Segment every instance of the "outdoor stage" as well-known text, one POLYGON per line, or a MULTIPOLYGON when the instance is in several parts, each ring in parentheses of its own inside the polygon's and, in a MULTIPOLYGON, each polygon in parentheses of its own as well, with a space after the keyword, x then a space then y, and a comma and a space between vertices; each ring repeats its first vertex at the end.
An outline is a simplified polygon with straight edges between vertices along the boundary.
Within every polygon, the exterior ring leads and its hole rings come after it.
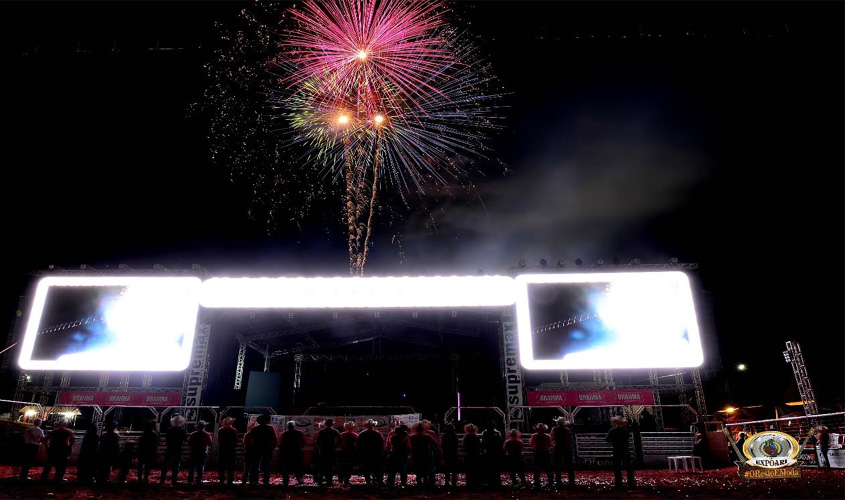
MULTIPOLYGON (((137 499, 178 500, 303 499, 427 499, 434 500, 469 499, 484 500, 550 498, 573 499, 709 499, 716 500, 739 499, 818 500, 840 500, 845 497, 845 470, 824 471, 816 469, 802 469, 801 479, 743 479, 738 476, 736 467, 726 467, 698 473, 672 472, 666 469, 637 470, 637 489, 617 491, 613 489, 613 476, 611 471, 577 471, 575 487, 558 492, 517 490, 506 487, 499 491, 467 491, 460 487, 454 490, 418 490, 412 486, 404 490, 396 488, 377 492, 368 490, 360 484, 360 477, 353 477, 359 484, 349 488, 320 488, 313 485, 308 475, 305 486, 282 488, 278 474, 272 476, 273 485, 266 487, 241 487, 221 488, 211 482, 200 487, 145 485, 136 484, 134 472, 129 477, 129 484, 94 488, 78 486, 73 483, 76 467, 69 467, 68 482, 60 486, 34 481, 23 483, 16 479, 17 467, 1 466, 0 471, 0 499, 39 499, 50 498, 58 500, 96 498, 100 500, 137 499)), ((216 471, 210 471, 207 477, 216 481, 216 471)), ((32 472, 34 476, 41 471, 37 466, 32 472)), ((415 484, 412 475, 408 484, 415 484)), ((184 470, 180 479, 185 482, 184 470)), ((155 472, 152 479, 156 480, 158 476, 155 472)))

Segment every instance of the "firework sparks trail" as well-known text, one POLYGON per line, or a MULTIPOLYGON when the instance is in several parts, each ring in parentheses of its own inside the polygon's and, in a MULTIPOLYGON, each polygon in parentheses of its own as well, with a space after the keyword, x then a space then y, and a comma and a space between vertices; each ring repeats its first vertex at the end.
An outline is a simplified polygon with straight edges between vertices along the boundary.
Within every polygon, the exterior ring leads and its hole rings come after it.
POLYGON ((274 63, 280 74, 278 95, 272 100, 287 132, 286 144, 304 147, 303 164, 320 169, 334 180, 345 179, 345 206, 350 257, 350 274, 362 275, 369 247, 380 182, 397 186, 404 202, 406 192, 422 193, 429 183, 448 184, 465 176, 464 165, 474 156, 482 157, 488 133, 501 128, 494 114, 502 94, 485 92, 496 80, 466 34, 447 25, 445 1, 418 2, 410 0, 336 0, 325 2, 306 0, 300 7, 288 10, 293 27, 283 35, 274 63))

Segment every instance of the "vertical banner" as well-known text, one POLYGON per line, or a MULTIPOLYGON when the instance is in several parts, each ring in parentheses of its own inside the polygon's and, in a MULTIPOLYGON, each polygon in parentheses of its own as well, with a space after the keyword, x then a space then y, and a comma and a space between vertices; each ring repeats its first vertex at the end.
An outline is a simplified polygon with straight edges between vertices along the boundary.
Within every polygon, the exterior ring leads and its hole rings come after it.
POLYGON ((211 326, 210 320, 205 320, 196 329, 190 364, 185 373, 183 396, 184 401, 182 406, 186 408, 184 415, 188 422, 194 423, 199 420, 199 412, 197 408, 191 408, 201 406, 201 400, 203 389, 207 376, 208 354, 208 349, 211 326))
POLYGON ((523 398, 523 382, 521 368, 519 363, 518 338, 511 310, 505 310, 503 314, 502 328, 503 342, 503 366, 508 414, 510 422, 524 422, 523 408, 517 408, 524 405, 523 398))

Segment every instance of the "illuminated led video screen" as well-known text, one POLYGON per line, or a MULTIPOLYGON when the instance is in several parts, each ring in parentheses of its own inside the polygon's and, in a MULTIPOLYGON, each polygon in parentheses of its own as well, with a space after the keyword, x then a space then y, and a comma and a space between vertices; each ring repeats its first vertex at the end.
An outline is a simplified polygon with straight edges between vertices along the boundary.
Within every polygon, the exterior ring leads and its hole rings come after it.
POLYGON ((516 308, 521 362, 526 369, 547 370, 651 368, 697 367, 703 362, 703 352, 688 277, 680 271, 665 272, 641 272, 520 275, 516 277, 516 308))
POLYGON ((66 370, 162 371, 184 370, 189 364, 199 305, 200 279, 193 277, 46 277, 38 282, 18 364, 25 369, 66 370))

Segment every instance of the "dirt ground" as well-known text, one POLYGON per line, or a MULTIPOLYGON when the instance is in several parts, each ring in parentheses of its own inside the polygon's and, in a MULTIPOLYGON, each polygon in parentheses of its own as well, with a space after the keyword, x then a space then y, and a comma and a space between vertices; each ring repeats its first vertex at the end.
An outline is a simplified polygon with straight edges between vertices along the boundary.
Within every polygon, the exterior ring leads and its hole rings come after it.
MULTIPOLYGON (((307 474, 303 485, 283 487, 279 474, 273 474, 270 486, 218 486, 215 471, 207 471, 202 486, 187 486, 185 470, 180 476, 181 484, 175 486, 157 484, 158 474, 154 473, 150 485, 139 484, 133 471, 126 484, 83 486, 75 483, 75 467, 70 466, 64 484, 46 483, 37 480, 23 481, 17 479, 18 467, 0 466, 0 499, 43 500, 119 500, 230 500, 273 499, 314 500, 355 499, 359 500, 378 499, 452 500, 457 499, 489 500, 554 498, 561 499, 710 499, 845 500, 845 469, 827 471, 811 468, 803 469, 801 479, 741 479, 735 466, 697 472, 677 472, 661 469, 636 470, 637 487, 631 490, 614 490, 612 471, 576 471, 576 486, 558 491, 545 489, 538 491, 511 488, 509 479, 503 474, 503 487, 499 490, 469 491, 465 487, 422 489, 416 487, 414 476, 409 476, 408 487, 401 489, 397 487, 374 490, 364 485, 360 476, 353 476, 353 486, 326 488, 316 486, 307 474)), ((36 479, 42 470, 39 466, 30 472, 36 479)))

